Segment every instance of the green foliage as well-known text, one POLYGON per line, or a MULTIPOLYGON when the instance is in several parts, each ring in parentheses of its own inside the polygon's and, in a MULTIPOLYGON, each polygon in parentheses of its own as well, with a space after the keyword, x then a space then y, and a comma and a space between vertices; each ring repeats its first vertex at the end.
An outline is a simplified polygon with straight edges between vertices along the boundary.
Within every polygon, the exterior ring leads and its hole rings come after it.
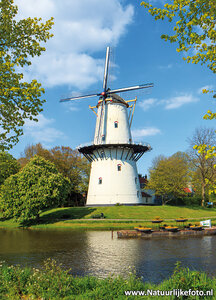
POLYGON ((21 294, 25 294, 27 293, 27 289, 26 287, 29 281, 30 277, 33 271, 29 268, 22 269, 18 266, 15 267, 13 266, 6 267, 4 264, 0 269, 0 297, 4 295, 9 299, 20 299, 19 296, 21 294))
POLYGON ((0 185, 2 185, 6 178, 7 178, 12 175, 17 173, 19 171, 20 167, 20 166, 17 161, 13 156, 6 152, 0 151, 0 185))
POLYGON ((216 154, 216 147, 214 146, 209 145, 205 144, 201 144, 199 145, 195 145, 194 148, 200 156, 203 156, 206 162, 211 161, 213 161, 212 170, 214 171, 213 176, 209 177, 211 178, 205 177, 205 184, 209 186, 209 190, 210 194, 212 194, 216 193, 216 154))
MULTIPOLYGON (((128 272, 125 277, 113 275, 111 275, 104 279, 100 279, 88 276, 82 277, 75 277, 69 274, 69 270, 67 271, 63 270, 61 265, 58 265, 54 260, 48 259, 44 264, 42 269, 28 268, 23 269, 18 266, 9 266, 4 265, 0 267, 0 299, 42 299, 46 300, 51 299, 83 299, 102 299, 106 300, 119 299, 125 299, 125 291, 145 291, 149 290, 160 291, 172 291, 175 289, 179 289, 186 291, 190 289, 195 291, 197 290, 206 292, 212 290, 216 293, 216 277, 211 278, 202 272, 192 271, 187 268, 181 267, 179 262, 170 278, 157 285, 149 283, 144 283, 136 276, 135 272, 128 272)), ((135 296, 130 295, 126 299, 143 299, 143 296, 135 296)), ((176 296, 167 296, 162 299, 176 299, 176 296)), ((186 298, 189 299, 195 299, 193 295, 186 298)), ((178 299, 185 299, 181 295, 178 299)), ((146 299, 153 298, 147 295, 146 299)))
POLYGON ((215 148, 210 145, 216 145, 216 133, 214 129, 210 128, 199 128, 194 131, 192 138, 188 139, 190 146, 189 153, 188 151, 190 161, 192 166, 192 181, 197 194, 202 195, 202 205, 204 205, 208 198, 208 191, 214 191, 215 182, 216 178, 216 170, 214 166, 216 163, 216 158, 210 154, 210 149, 215 148), (193 146, 198 145, 200 146, 193 146))
POLYGON ((53 164, 38 156, 36 156, 17 174, 12 176, 5 180, 1 190, 0 207, 2 209, 4 217, 13 217, 21 221, 30 220, 28 219, 38 217, 40 212, 44 209, 47 208, 55 207, 63 203, 67 195, 69 187, 69 180, 63 177, 57 170, 53 164))
POLYGON ((168 158, 160 158, 159 160, 155 160, 156 164, 150 169, 150 179, 147 185, 147 189, 155 190, 155 194, 162 196, 163 204, 168 202, 175 198, 181 197, 184 193, 184 188, 187 187, 188 181, 188 166, 187 161, 184 155, 179 152, 168 158))
MULTIPOLYGON (((172 0, 167 3, 165 3, 163 8, 157 8, 145 1, 141 3, 156 20, 163 20, 167 18, 169 22, 175 22, 175 26, 173 27, 174 35, 164 34, 160 37, 166 41, 174 42, 178 42, 177 52, 189 52, 190 55, 182 58, 188 62, 206 64, 209 69, 216 73, 216 29, 215 25, 216 15, 216 9, 215 0, 198 0, 194 1, 188 0, 172 0)), ((203 144, 195 144, 195 149, 199 151, 197 152, 207 159, 216 157, 216 149, 215 144, 211 145, 203 144)), ((211 185, 211 192, 216 193, 216 188, 215 179, 211 182, 207 177, 206 184, 211 185)), ((216 118, 216 113, 209 110, 203 119, 209 119, 211 120, 216 118)), ((202 202, 203 206, 205 202, 204 187, 202 192, 203 196, 202 202)), ((214 92, 204 89, 203 93, 214 92)), ((215 99, 216 95, 213 96, 215 99)), ((203 182, 203 187, 205 183, 203 182)))
POLYGON ((43 148, 39 142, 38 144, 29 146, 25 148, 24 152, 19 160, 23 167, 34 155, 38 155, 50 161, 55 164, 57 170, 70 180, 71 186, 70 192, 75 199, 77 194, 81 194, 87 192, 88 188, 89 177, 90 171, 90 164, 85 157, 84 157, 76 150, 74 150, 69 147, 65 147, 63 146, 59 147, 55 147, 49 150, 43 148))
POLYGON ((60 146, 62 147, 57 147, 53 148, 49 151, 51 155, 51 161, 55 164, 58 171, 62 173, 65 177, 69 178, 71 183, 72 188, 72 192, 76 193, 80 193, 87 192, 88 188, 89 177, 90 171, 90 164, 85 157, 82 156, 77 150, 73 150, 69 147, 60 146))
POLYGON ((2 0, 0 3, 0 87, 0 125, 1 129, 0 134, 0 149, 3 150, 8 149, 18 142, 19 137, 23 132, 22 127, 26 119, 37 121, 36 117, 42 110, 42 105, 45 100, 39 100, 44 90, 36 80, 32 80, 31 82, 24 82, 23 77, 22 68, 31 65, 30 57, 39 56, 46 49, 40 45, 41 42, 45 42, 53 35, 48 32, 52 29, 53 22, 52 18, 44 23, 41 22, 41 18, 30 18, 17 20, 18 7, 13 4, 13 0, 2 0))
POLYGON ((188 207, 192 206, 190 207, 200 206, 202 201, 202 197, 198 195, 195 194, 195 195, 182 198, 182 201, 185 206, 190 206, 188 207))
POLYGON ((215 28, 216 10, 215 0, 198 0, 194 1, 188 0, 172 0, 167 3, 165 3, 163 8, 157 8, 145 1, 140 4, 149 10, 147 11, 157 20, 163 20, 167 18, 169 22, 176 22, 173 28, 174 34, 172 35, 163 34, 161 38, 172 43, 177 41, 178 45, 177 51, 179 52, 183 51, 186 52, 190 51, 188 56, 183 58, 188 62, 205 64, 216 74, 216 32, 215 28))
MULTIPOLYGON (((184 291, 186 291, 190 289, 194 291, 199 290, 199 291, 203 291, 205 293, 213 288, 215 288, 216 278, 209 278, 205 273, 196 271, 192 271, 187 268, 185 268, 181 267, 179 262, 178 262, 174 271, 173 275, 166 281, 161 284, 160 285, 159 290, 164 290, 181 289, 184 291)), ((192 296, 188 297, 186 298, 188 299, 197 299, 192 296)))

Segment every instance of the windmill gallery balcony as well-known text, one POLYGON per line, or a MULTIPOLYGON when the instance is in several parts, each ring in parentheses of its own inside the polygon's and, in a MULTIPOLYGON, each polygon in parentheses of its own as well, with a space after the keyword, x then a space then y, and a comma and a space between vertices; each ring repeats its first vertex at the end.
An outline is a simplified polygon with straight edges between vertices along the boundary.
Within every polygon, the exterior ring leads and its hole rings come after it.
POLYGON ((91 162, 100 159, 119 159, 130 160, 135 161, 135 162, 139 160, 145 152, 152 150, 151 146, 147 143, 130 143, 128 144, 127 142, 123 143, 118 143, 120 142, 112 140, 103 144, 97 145, 92 142, 79 145, 76 149, 81 153, 91 162))

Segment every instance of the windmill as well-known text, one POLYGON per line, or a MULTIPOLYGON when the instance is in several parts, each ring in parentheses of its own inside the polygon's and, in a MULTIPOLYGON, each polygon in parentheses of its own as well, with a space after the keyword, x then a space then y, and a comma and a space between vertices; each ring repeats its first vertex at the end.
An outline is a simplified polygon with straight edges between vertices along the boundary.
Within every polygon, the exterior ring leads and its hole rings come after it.
POLYGON ((96 205, 114 205, 117 203, 132 205, 142 204, 142 199, 136 163, 144 153, 151 150, 150 144, 133 143, 130 130, 137 98, 126 101, 117 94, 120 93, 153 87, 152 83, 145 84, 123 88, 112 90, 107 87, 108 74, 110 54, 110 47, 107 47, 103 83, 103 91, 95 94, 90 94, 68 98, 60 100, 62 102, 99 96, 99 100, 96 106, 89 106, 97 116, 96 123, 95 134, 93 143, 79 146, 78 151, 84 155, 91 163, 91 169, 87 200, 87 206, 96 205))

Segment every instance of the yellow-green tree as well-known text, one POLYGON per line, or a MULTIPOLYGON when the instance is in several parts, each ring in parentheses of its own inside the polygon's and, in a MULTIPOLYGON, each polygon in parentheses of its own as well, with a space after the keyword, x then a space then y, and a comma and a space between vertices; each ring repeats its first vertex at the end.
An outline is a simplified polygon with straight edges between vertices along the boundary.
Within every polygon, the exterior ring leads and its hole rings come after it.
POLYGON ((173 27, 174 34, 172 35, 163 34, 161 38, 172 43, 177 41, 178 45, 177 51, 180 52, 182 51, 190 53, 187 57, 182 57, 188 62, 206 64, 216 74, 216 31, 215 27, 216 15, 216 7, 215 0, 172 0, 164 4, 164 8, 157 8, 145 1, 140 4, 149 10, 147 11, 157 20, 163 20, 167 18, 169 22, 175 23, 173 27))
MULTIPOLYGON (((161 38, 172 43, 177 41, 178 45, 177 49, 178 53, 183 51, 189 55, 182 57, 189 63, 196 63, 206 64, 209 69, 216 73, 216 4, 215 0, 171 0, 164 4, 162 8, 155 7, 146 1, 141 2, 142 6, 148 9, 148 12, 157 20, 161 20, 168 19, 168 21, 174 23, 173 28, 173 35, 163 34, 161 38)), ((194 148, 200 153, 204 153, 207 159, 214 157, 216 157, 216 149, 215 145, 204 145, 196 145, 194 148)), ((203 119, 216 119, 216 113, 209 110, 203 119)), ((207 182, 211 187, 212 192, 216 193, 216 183, 210 183, 207 179, 207 182)), ((204 93, 211 92, 215 92, 213 91, 203 90, 204 93)))
POLYGON ((39 43, 46 42, 52 35, 50 31, 54 22, 52 18, 44 23, 41 22, 41 18, 29 18, 17 20, 18 7, 14 5, 13 0, 1 0, 0 3, 0 88, 0 150, 8 149, 18 142, 19 137, 23 132, 22 127, 26 119, 37 121, 36 117, 42 110, 42 105, 44 100, 39 99, 44 91, 40 84, 35 79, 30 82, 25 82, 23 77, 22 68, 29 66, 31 63, 30 57, 39 56, 46 49, 39 43))
POLYGON ((166 158, 161 157, 157 160, 153 160, 156 161, 150 170, 150 178, 147 187, 149 189, 155 190, 155 194, 161 196, 163 204, 165 204, 170 201, 176 198, 181 197, 185 195, 184 188, 188 186, 189 180, 189 171, 188 166, 187 159, 184 154, 178 152, 170 157, 166 158))
POLYGON ((20 167, 20 166, 16 159, 10 154, 6 152, 0 151, 0 186, 3 184, 6 179, 12 175, 17 173, 19 171, 20 167))
POLYGON ((192 136, 193 137, 188 138, 189 147, 188 154, 188 158, 191 164, 192 176, 195 182, 197 192, 201 189, 202 202, 202 206, 204 206, 208 197, 207 192, 211 183, 215 181, 216 177, 216 170, 214 167, 216 160, 214 157, 206 157, 205 151, 200 152, 194 149, 194 145, 205 145, 206 148, 213 144, 216 144, 216 134, 214 129, 201 127, 200 128, 196 128, 192 136))

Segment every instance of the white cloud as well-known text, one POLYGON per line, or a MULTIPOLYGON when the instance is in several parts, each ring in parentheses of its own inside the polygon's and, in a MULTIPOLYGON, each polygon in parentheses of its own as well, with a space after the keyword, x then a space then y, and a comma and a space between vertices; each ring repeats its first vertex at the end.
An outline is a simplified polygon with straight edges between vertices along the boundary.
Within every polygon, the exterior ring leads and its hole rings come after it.
POLYGON ((158 68, 161 69, 169 69, 173 68, 173 64, 169 64, 167 65, 159 65, 158 68))
POLYGON ((42 113, 37 116, 38 122, 32 121, 31 122, 28 118, 25 122, 24 129, 24 136, 27 137, 31 137, 34 141, 36 143, 40 142, 44 145, 49 146, 49 144, 55 142, 59 139, 61 138, 65 138, 65 137, 64 133, 59 130, 58 130, 51 126, 55 121, 54 119, 50 119, 46 118, 42 113))
POLYGON ((199 98, 195 97, 191 94, 184 94, 184 95, 173 97, 169 99, 165 100, 162 100, 161 103, 165 104, 165 109, 169 110, 170 109, 174 109, 179 108, 184 105, 187 104, 197 102, 199 101, 199 98))
POLYGON ((154 98, 150 98, 142 101, 139 105, 144 111, 146 111, 151 108, 157 106, 161 105, 162 106, 167 110, 180 108, 182 106, 186 104, 198 102, 199 100, 200 99, 196 97, 191 94, 180 94, 182 95, 172 97, 168 99, 161 100, 154 98))
POLYGON ((38 122, 34 121, 29 120, 31 119, 26 119, 25 122, 25 126, 24 124, 25 129, 30 130, 36 129, 40 129, 46 127, 48 125, 53 123, 54 121, 54 119, 49 119, 45 118, 43 114, 39 114, 36 118, 38 119, 38 122))
POLYGON ((71 102, 67 103, 69 102, 65 103, 66 106, 68 110, 73 112, 81 110, 80 109, 80 108, 77 103, 71 102))
POLYGON ((138 104, 141 108, 145 111, 149 110, 152 106, 156 105, 157 101, 158 100, 154 98, 150 98, 145 100, 144 100, 138 104))
POLYGON ((211 85, 208 85, 204 86, 199 89, 198 88, 198 92, 197 90, 198 94, 203 94, 202 90, 204 89, 209 90, 213 89, 213 86, 211 85))
POLYGON ((132 135, 134 139, 138 138, 137 139, 148 136, 154 136, 162 132, 161 131, 161 130, 157 128, 153 127, 146 127, 142 129, 138 129, 132 130, 132 135))
POLYGON ((49 86, 68 84, 81 89, 102 79, 103 73, 104 58, 102 60, 94 58, 94 54, 98 51, 104 50, 104 57, 105 51, 107 45, 116 45, 121 37, 126 31, 127 25, 131 23, 134 15, 134 10, 132 5, 123 5, 120 0, 84 0, 80 1, 76 0, 63 0, 59 1, 51 0, 15 0, 15 4, 19 7, 20 18, 31 17, 41 17, 45 20, 53 16, 55 24, 53 29, 54 37, 45 44, 47 51, 37 58, 33 60, 33 64, 29 69, 28 78, 37 77, 44 85, 49 86))

